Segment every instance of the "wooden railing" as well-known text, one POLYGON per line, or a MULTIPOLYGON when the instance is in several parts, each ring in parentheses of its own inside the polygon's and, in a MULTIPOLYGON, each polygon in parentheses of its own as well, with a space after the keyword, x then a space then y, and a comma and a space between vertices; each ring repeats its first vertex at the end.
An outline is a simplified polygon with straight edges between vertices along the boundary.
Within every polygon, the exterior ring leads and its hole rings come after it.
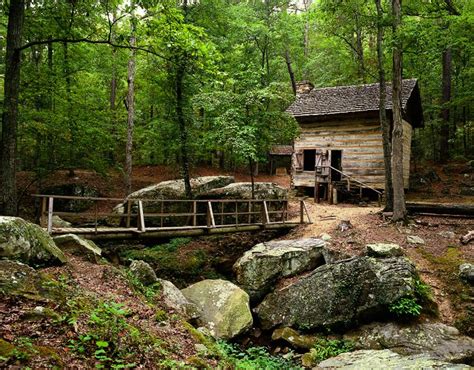
MULTIPOLYGON (((129 199, 93 197, 85 197, 54 195, 41 195, 35 194, 34 197, 39 198, 41 203, 39 219, 40 225, 46 228, 49 233, 53 233, 53 216, 63 217, 68 220, 77 219, 87 220, 88 225, 96 231, 102 226, 113 227, 124 229, 132 229, 142 233, 148 230, 158 230, 176 228, 213 228, 252 225, 263 225, 288 223, 288 199, 279 200, 273 199, 253 200, 245 199, 181 200, 129 199), (55 210, 55 206, 59 201, 63 202, 87 202, 91 203, 84 212, 76 212, 60 210, 55 210), (121 210, 116 212, 100 212, 101 208, 111 209, 115 204, 121 204, 121 210)), ((312 222, 304 200, 299 200, 299 223, 312 222)), ((84 221, 78 223, 83 225, 84 221)))
POLYGON ((341 175, 341 179, 346 177, 347 183, 347 189, 350 190, 351 182, 357 183, 360 189, 365 188, 369 189, 373 191, 377 194, 378 198, 378 203, 380 207, 382 199, 383 194, 382 192, 365 183, 361 181, 356 179, 350 175, 347 174, 340 170, 329 165, 325 165, 327 166, 317 166, 315 169, 316 177, 318 172, 317 168, 328 168, 330 169, 329 174, 329 184, 333 183, 332 182, 331 174, 331 170, 333 170, 337 172, 341 175))

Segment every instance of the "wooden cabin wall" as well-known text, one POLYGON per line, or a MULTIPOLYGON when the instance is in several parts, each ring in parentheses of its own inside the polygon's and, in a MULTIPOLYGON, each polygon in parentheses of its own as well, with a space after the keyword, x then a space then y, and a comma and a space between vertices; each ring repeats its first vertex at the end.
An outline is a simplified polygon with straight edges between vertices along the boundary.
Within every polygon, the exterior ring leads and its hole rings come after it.
MULTIPOLYGON (((314 187, 314 171, 296 171, 297 163, 297 155, 306 149, 325 149, 342 150, 342 171, 362 182, 379 189, 384 189, 384 169, 382 135, 378 119, 372 118, 355 118, 344 120, 336 120, 323 122, 305 123, 300 124, 300 136, 295 140, 292 172, 293 176, 293 185, 297 187, 314 187)), ((407 188, 408 186, 412 127, 404 121, 404 179, 407 188)))

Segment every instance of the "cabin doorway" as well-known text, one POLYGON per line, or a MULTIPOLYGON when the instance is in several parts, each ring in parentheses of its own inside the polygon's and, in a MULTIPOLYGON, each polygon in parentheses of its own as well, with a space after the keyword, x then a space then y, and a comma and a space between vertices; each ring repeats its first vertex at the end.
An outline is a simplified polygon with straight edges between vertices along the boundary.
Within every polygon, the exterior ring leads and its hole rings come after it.
POLYGON ((316 150, 314 149, 310 149, 308 150, 304 150, 303 159, 303 170, 306 171, 313 171, 315 170, 316 158, 316 150))
POLYGON ((334 169, 338 169, 336 170, 342 171, 342 150, 331 150, 331 157, 330 159, 331 167, 335 168, 331 170, 331 180, 334 181, 341 181, 341 173, 335 170, 334 169))

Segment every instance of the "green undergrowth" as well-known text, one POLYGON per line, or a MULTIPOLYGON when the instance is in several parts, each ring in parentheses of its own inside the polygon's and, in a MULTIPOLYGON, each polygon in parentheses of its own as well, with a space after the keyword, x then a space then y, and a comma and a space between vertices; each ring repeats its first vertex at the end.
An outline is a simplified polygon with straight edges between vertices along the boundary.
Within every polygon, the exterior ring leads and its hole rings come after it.
POLYGON ((355 346, 353 342, 346 340, 334 339, 330 339, 320 338, 322 339, 317 339, 314 345, 310 350, 309 355, 312 363, 318 363, 324 360, 338 355, 344 353, 353 351, 355 346))
POLYGON ((301 369, 301 367, 295 362, 293 353, 291 352, 283 356, 277 356, 271 355, 265 347, 252 347, 245 349, 241 349, 236 345, 223 341, 218 341, 217 344, 219 348, 221 356, 221 359, 219 363, 219 368, 229 368, 247 370, 252 370, 269 369, 267 370, 301 369))
POLYGON ((413 293, 399 299, 389 306, 389 311, 400 318, 414 318, 419 317, 422 313, 424 311, 431 314, 438 314, 433 303, 431 288, 419 279, 415 279, 413 293))

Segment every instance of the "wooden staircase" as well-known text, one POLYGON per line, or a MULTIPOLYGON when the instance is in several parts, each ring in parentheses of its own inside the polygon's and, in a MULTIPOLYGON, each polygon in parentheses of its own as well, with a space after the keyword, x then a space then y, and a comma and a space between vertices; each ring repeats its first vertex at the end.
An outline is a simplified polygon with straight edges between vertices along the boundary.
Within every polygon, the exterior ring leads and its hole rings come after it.
MULTIPOLYGON (((331 166, 325 166, 330 170, 329 173, 333 170, 339 173, 341 179, 337 181, 332 181, 331 176, 328 176, 328 184, 327 199, 330 204, 337 203, 337 194, 340 194, 346 198, 353 199, 357 199, 362 200, 363 192, 364 189, 369 189, 377 194, 378 202, 379 206, 381 205, 383 196, 383 192, 382 192, 363 182, 358 180, 351 176, 331 166), (333 192, 336 191, 336 194, 333 192)), ((319 203, 319 194, 317 197, 315 192, 315 201, 319 203)))

